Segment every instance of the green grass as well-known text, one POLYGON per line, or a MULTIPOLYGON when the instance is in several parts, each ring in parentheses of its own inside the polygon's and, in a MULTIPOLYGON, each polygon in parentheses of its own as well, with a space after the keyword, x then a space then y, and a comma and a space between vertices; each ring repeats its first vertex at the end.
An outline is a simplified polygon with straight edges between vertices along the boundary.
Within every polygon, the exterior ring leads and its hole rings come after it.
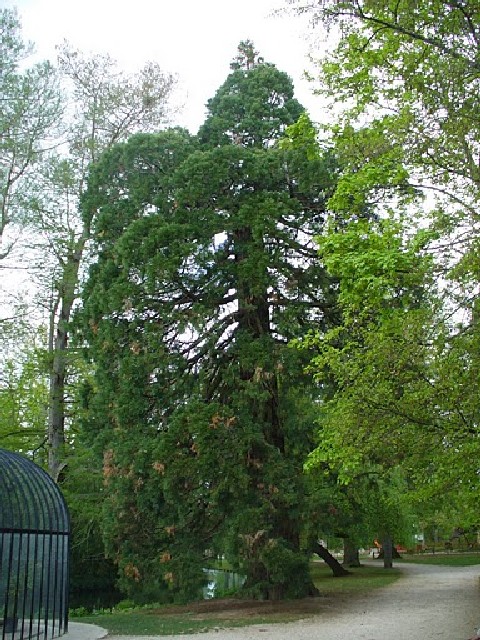
POLYGON ((221 616, 218 612, 203 616, 194 611, 183 610, 176 613, 164 613, 161 608, 147 611, 137 610, 85 616, 78 618, 71 618, 72 621, 95 624, 108 630, 109 634, 122 635, 175 635, 191 633, 198 633, 214 629, 238 627, 259 624, 269 624, 291 622, 314 614, 309 611, 299 612, 293 603, 291 611, 288 607, 275 613, 259 612, 256 616, 244 610, 233 610, 226 615, 221 616))
MULTIPOLYGON (((170 605, 154 609, 139 609, 109 613, 102 613, 76 618, 72 616, 73 621, 92 623, 107 629, 110 634, 121 635, 177 635, 230 627, 288 622, 314 615, 319 612, 322 599, 309 599, 276 603, 246 601, 241 603, 237 600, 227 598, 219 601, 211 601, 207 604, 199 603, 183 606, 170 605)), ((410 562, 454 566, 467 566, 480 564, 480 553, 464 553, 441 553, 429 555, 404 555, 402 559, 394 562, 398 567, 391 570, 384 570, 381 562, 376 566, 363 567, 351 570, 351 575, 345 578, 334 578, 326 565, 322 562, 312 562, 311 569, 312 578, 322 595, 340 599, 353 597, 357 594, 367 593, 395 582, 401 576, 401 562, 410 562)))
POLYGON ((350 569, 351 575, 345 578, 334 578, 329 570, 324 563, 313 563, 311 570, 311 574, 315 584, 323 595, 332 595, 344 593, 352 594, 356 592, 368 592, 374 589, 387 586, 395 581, 400 577, 401 573, 400 569, 395 568, 388 570, 383 570, 383 565, 379 562, 378 566, 367 566, 350 569))
POLYGON ((163 615, 160 610, 155 613, 138 611, 113 612, 112 614, 103 614, 82 617, 74 621, 85 623, 92 623, 108 630, 109 634, 122 635, 172 635, 192 633, 197 633, 211 629, 239 626, 243 624, 254 624, 262 619, 244 621, 212 619, 199 620, 194 618, 195 614, 188 612, 176 615, 172 614, 163 615))
POLYGON ((480 564, 480 552, 453 552, 451 553, 445 553, 404 555, 401 560, 395 562, 401 563, 402 561, 420 564, 428 564, 450 566, 468 566, 480 564))
MULTIPOLYGON (((170 605, 154 609, 139 609, 83 616, 79 618, 71 617, 73 621, 96 624, 108 630, 109 634, 122 635, 173 635, 200 632, 215 629, 244 626, 255 624, 267 624, 289 622, 314 615, 320 611, 323 598, 276 602, 255 602, 224 599, 220 601, 211 601, 182 606, 170 605)), ((400 577, 400 571, 396 569, 385 571, 382 566, 353 569, 350 576, 343 578, 333 578, 331 572, 324 563, 314 562, 311 569, 312 577, 317 587, 324 596, 340 597, 345 596, 352 597, 357 593, 369 593, 374 589, 390 584, 400 577)))

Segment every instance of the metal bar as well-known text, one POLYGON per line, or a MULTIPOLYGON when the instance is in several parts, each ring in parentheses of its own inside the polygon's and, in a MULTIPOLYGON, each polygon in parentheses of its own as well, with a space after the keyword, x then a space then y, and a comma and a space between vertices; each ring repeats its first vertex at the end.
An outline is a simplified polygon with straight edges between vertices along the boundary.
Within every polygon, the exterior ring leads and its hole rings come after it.
POLYGON ((0 606, 3 610, 2 640, 32 640, 42 636, 44 640, 62 635, 68 631, 68 600, 70 521, 66 503, 58 488, 46 472, 21 455, 0 449, 0 606), (10 625, 7 631, 7 617, 10 625))

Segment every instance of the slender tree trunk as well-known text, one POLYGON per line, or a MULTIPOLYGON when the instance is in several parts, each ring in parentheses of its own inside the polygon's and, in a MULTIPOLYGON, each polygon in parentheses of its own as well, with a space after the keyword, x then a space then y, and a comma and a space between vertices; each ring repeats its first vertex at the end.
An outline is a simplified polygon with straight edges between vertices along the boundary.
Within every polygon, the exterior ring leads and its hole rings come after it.
POLYGON ((86 238, 82 236, 76 243, 64 266, 58 293, 58 300, 51 312, 49 347, 51 355, 51 360, 49 382, 49 400, 47 441, 48 445, 48 471, 54 481, 58 482, 59 475, 65 464, 65 383, 67 372, 67 364, 66 359, 68 343, 68 331, 71 314, 76 295, 80 262, 85 244, 86 238))
POLYGON ((342 577, 350 574, 350 572, 343 567, 330 553, 325 547, 319 543, 314 543, 312 550, 315 553, 329 566, 333 573, 334 577, 342 577))
POLYGON ((383 558, 384 564, 384 568, 393 568, 393 541, 392 537, 387 535, 384 538, 382 542, 383 558))

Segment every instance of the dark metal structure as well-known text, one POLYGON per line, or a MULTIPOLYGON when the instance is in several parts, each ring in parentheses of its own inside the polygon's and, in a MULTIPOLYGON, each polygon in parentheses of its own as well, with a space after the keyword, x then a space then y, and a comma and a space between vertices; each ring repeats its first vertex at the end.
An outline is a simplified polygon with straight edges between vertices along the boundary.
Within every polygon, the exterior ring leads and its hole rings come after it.
POLYGON ((68 631, 68 562, 70 526, 66 504, 57 486, 45 471, 21 455, 0 449, 0 618, 2 640, 20 640, 32 638, 44 639, 58 637, 68 631))

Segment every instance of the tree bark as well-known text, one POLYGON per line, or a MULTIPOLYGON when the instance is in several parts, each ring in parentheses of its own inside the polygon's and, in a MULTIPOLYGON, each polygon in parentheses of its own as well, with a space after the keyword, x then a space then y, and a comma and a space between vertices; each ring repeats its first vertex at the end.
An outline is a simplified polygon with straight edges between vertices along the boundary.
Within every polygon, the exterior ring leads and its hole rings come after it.
POLYGON ((332 571, 334 577, 342 577, 350 574, 350 572, 343 567, 330 553, 324 546, 317 542, 313 546, 312 551, 320 557, 329 567, 332 571))
POLYGON ((393 568, 393 540, 391 536, 385 536, 382 542, 382 547, 384 564, 384 568, 393 568))
POLYGON ((350 538, 344 538, 344 550, 343 565, 350 567, 360 567, 361 565, 359 557, 359 551, 357 546, 352 541, 350 538))
POLYGON ((67 372, 67 364, 66 360, 68 341, 68 327, 74 302, 78 280, 80 262, 86 242, 86 235, 77 240, 65 263, 59 288, 57 302, 51 311, 49 347, 51 358, 49 385, 48 438, 48 471, 53 480, 57 482, 60 473, 65 465, 64 460, 65 430, 65 383, 67 372), (57 312, 59 317, 56 322, 57 312))

